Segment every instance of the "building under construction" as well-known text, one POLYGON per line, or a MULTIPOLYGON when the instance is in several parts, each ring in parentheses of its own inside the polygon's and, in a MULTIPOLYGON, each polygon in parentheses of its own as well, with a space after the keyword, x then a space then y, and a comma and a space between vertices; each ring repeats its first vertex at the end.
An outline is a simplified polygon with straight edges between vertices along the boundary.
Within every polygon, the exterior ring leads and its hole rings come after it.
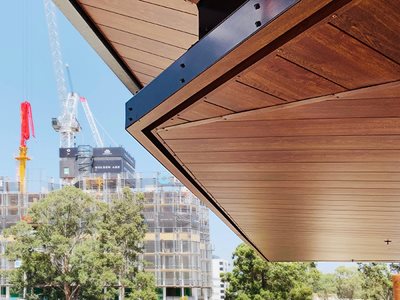
MULTIPOLYGON (((135 173, 135 160, 122 147, 100 148, 93 148, 89 146, 81 146, 74 148, 60 148, 60 173, 61 183, 75 186, 89 193, 98 199, 107 202, 122 192, 123 187, 130 187, 136 194, 142 193, 145 199, 143 212, 148 228, 148 232, 145 237, 143 261, 145 269, 154 274, 159 291, 159 299, 180 299, 183 295, 190 299, 209 299, 211 295, 211 248, 209 230, 209 220, 208 209, 191 192, 172 176, 158 173, 150 174, 135 173)), ((42 189, 43 193, 21 193, 19 183, 0 179, 0 192, 2 224, 2 229, 7 228, 14 224, 25 215, 29 205, 41 199, 50 191, 57 189, 61 186, 51 183, 42 189)), ((13 263, 8 262, 4 257, 4 251, 7 240, 2 240, 1 269, 10 269, 15 267, 13 263)), ((10 292, 5 281, 1 282, 3 288, 2 296, 10 292)))
POLYGON ((144 268, 154 274, 159 293, 160 299, 179 299, 183 296, 187 296, 187 299, 209 299, 211 295, 211 251, 208 208, 185 187, 171 175, 164 175, 159 173, 149 174, 121 172, 100 174, 96 173, 80 175, 73 180, 74 184, 101 200, 109 201, 127 186, 133 189, 136 195, 142 193, 145 199, 143 212, 148 229, 145 236, 144 251, 144 268))

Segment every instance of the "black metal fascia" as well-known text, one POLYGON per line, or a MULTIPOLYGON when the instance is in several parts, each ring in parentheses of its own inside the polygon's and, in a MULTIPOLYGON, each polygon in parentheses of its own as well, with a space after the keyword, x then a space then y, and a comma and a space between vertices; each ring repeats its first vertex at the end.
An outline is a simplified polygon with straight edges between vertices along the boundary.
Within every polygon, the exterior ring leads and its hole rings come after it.
POLYGON ((179 90, 192 80, 212 66, 218 61, 225 56, 239 45, 280 15, 289 9, 300 0, 249 0, 240 7, 228 18, 194 45, 183 55, 144 88, 131 98, 126 104, 126 129, 152 110, 179 90))

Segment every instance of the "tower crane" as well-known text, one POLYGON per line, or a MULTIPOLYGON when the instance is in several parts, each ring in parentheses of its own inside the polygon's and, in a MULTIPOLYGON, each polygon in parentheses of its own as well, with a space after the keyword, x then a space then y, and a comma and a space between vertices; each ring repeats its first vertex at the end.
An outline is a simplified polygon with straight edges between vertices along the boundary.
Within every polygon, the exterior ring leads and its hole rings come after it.
POLYGON ((90 127, 97 147, 104 147, 104 143, 99 132, 97 127, 92 113, 88 103, 85 97, 80 97, 80 101, 82 105, 84 111, 90 127))
POLYGON ((44 4, 47 23, 50 46, 57 86, 58 98, 61 105, 61 116, 52 119, 52 125, 56 132, 60 132, 60 148, 67 148, 74 147, 75 135, 79 132, 81 128, 77 118, 77 106, 80 99, 87 119, 97 147, 105 147, 98 130, 93 116, 86 100, 82 100, 77 93, 73 91, 72 82, 70 76, 69 70, 67 65, 67 73, 69 78, 70 88, 70 92, 67 91, 65 76, 57 24, 55 4, 51 0, 43 0, 44 4))
POLYGON ((24 193, 26 188, 25 183, 26 166, 26 162, 31 159, 27 156, 28 149, 26 145, 26 142, 30 137, 31 132, 34 137, 34 128, 32 114, 31 105, 27 100, 21 103, 20 111, 21 115, 21 134, 19 150, 19 154, 16 158, 19 162, 19 169, 20 191, 22 193, 24 193))

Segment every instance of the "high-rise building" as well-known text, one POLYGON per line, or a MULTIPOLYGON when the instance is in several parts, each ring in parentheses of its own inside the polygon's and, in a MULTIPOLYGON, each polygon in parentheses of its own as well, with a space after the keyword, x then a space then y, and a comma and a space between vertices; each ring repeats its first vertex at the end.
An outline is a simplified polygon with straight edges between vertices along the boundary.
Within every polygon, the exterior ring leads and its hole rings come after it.
POLYGON ((211 300, 218 300, 225 299, 226 290, 227 286, 227 283, 222 281, 221 276, 222 274, 230 271, 230 265, 227 260, 221 259, 217 257, 213 257, 212 260, 212 295, 210 299, 211 300))

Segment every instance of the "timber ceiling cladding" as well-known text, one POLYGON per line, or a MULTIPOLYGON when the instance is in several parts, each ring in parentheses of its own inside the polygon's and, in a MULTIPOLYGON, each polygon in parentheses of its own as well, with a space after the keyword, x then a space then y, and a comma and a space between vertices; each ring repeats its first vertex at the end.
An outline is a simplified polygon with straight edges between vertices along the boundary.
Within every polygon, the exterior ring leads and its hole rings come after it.
POLYGON ((147 84, 179 57, 193 44, 198 41, 198 12, 195 4, 181 0, 77 0, 81 7, 91 19, 118 54, 143 85, 147 84))
MULTIPOLYGON (((156 151, 135 128, 141 128, 140 122, 133 123, 130 131, 183 181, 190 176, 206 195, 204 198, 225 212, 228 220, 270 261, 344 260, 400 260, 400 49, 399 45, 400 19, 400 6, 398 1, 365 0, 361 1, 341 1, 344 5, 305 29, 239 72, 229 80, 196 99, 192 97, 183 105, 174 105, 174 95, 164 101, 168 120, 156 108, 149 115, 160 117, 153 128, 144 128, 145 135, 160 149, 171 154, 166 156, 171 161, 175 160, 186 172, 171 167, 161 153, 156 151), (175 107, 172 118, 170 108, 175 107), (385 239, 393 241, 388 246, 385 239)), ((273 26, 281 20, 292 20, 296 9, 317 5, 315 1, 301 1, 263 29, 266 34, 276 33, 273 26)), ((189 95, 189 89, 195 89, 195 83, 181 88, 181 95, 189 95)), ((232 51, 226 61, 231 62, 241 55, 239 51, 232 51)), ((210 69, 208 77, 218 71, 210 69)), ((145 115, 141 121, 147 124, 145 115)))

